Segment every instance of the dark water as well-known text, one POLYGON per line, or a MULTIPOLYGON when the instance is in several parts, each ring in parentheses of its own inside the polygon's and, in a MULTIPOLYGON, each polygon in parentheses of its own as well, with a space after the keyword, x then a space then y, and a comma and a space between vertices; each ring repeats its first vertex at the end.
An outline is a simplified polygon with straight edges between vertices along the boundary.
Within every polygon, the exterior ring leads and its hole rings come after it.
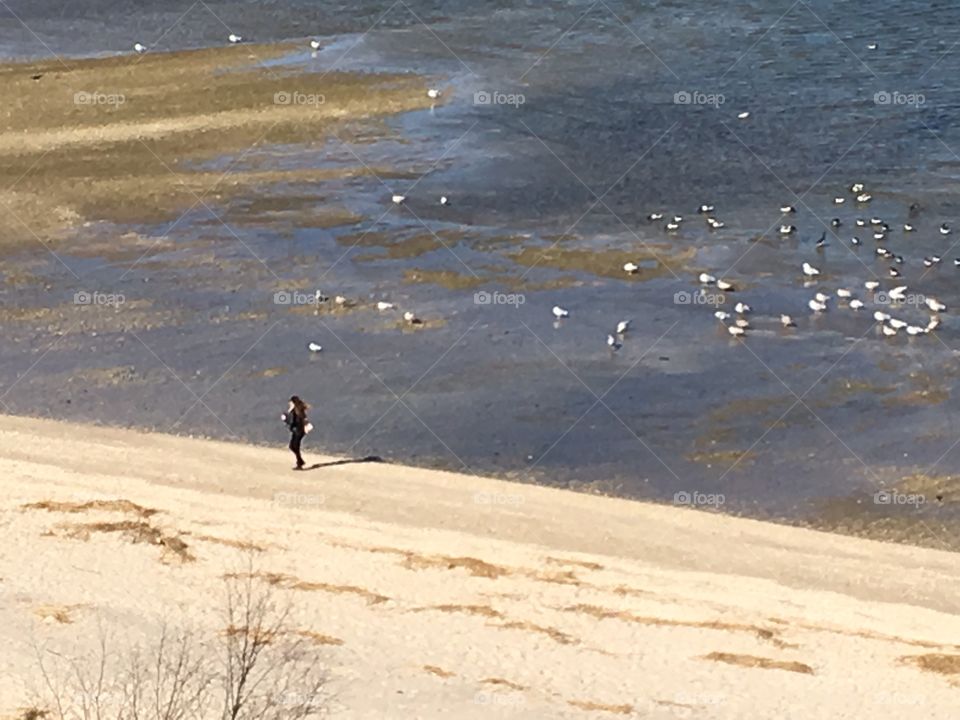
MULTIPOLYGON (((876 305, 862 283, 876 276, 892 288, 867 228, 855 228, 854 218, 880 216, 894 228, 885 244, 904 256, 903 284, 956 306, 960 221, 955 192, 960 146, 958 92, 960 5, 944 2, 610 2, 298 2, 248 3, 12 2, 0 14, 0 48, 17 57, 125 52, 135 40, 163 50, 222 43, 231 30, 260 42, 317 35, 326 47, 283 60, 318 69, 396 70, 430 76, 445 92, 444 105, 391 120, 394 137, 367 144, 333 139, 320 154, 271 147, 237 164, 389 164, 408 169, 420 180, 357 179, 323 187, 323 193, 369 219, 360 228, 402 237, 447 231, 448 243, 416 258, 356 259, 372 249, 335 242, 352 229, 223 227, 201 213, 178 224, 174 236, 203 239, 238 270, 178 269, 64 257, 80 282, 52 263, 47 270, 60 302, 81 288, 110 288, 186 315, 179 323, 122 336, 69 334, 54 344, 41 332, 12 329, 1 351, 8 409, 266 442, 281 439, 275 404, 295 391, 312 401, 319 432, 310 438, 330 452, 383 455, 397 460, 665 499, 680 491, 724 494, 728 511, 797 517, 831 496, 864 498, 910 474, 950 475, 960 467, 954 411, 959 323, 947 312, 936 334, 885 339, 871 321, 876 305), (428 319, 423 331, 406 333, 377 311, 296 315, 270 301, 278 286, 372 300, 387 299, 428 319), (724 307, 740 299, 754 307, 753 328, 744 342, 731 339, 706 305, 675 301, 704 269, 736 284, 724 307), (525 241, 503 249, 556 248, 588 251, 579 267, 517 266, 491 240, 519 233, 525 241), (48 393, 78 362, 83 367, 135 366, 148 380, 48 393), (631 283, 610 251, 651 252, 663 261, 657 278, 631 283), (834 304, 822 318, 805 309, 813 292, 848 287, 868 304, 859 314, 834 304), (403 282, 404 271, 444 270, 479 283, 459 290, 403 282), (524 293, 520 307, 476 304, 478 290, 524 293), (784 240, 777 233, 782 203, 797 205, 797 234, 784 240), (686 216, 679 234, 645 219, 653 209, 686 216), (634 321, 620 351, 609 351, 605 337, 625 317, 634 321), (695 208, 711 202, 726 228, 709 232, 695 208), (806 259, 824 272, 815 286, 804 287, 798 267, 806 259), (522 104, 477 104, 477 93, 523 96, 522 104), (221 321, 243 310, 267 310, 266 319, 243 323, 221 321), (858 207, 847 187, 864 181, 874 201, 858 207), (557 303, 572 317, 555 325, 549 309, 557 303), (919 261, 934 253, 945 259, 930 272, 919 261), (410 195, 404 208, 390 207, 392 191, 410 195), (798 328, 781 330, 778 314, 794 315, 798 328), (325 345, 318 357, 303 350, 308 339, 325 345), (956 235, 940 236, 940 222, 957 223, 956 235), (830 245, 817 252, 813 242, 826 229, 830 245), (900 229, 908 218, 918 229, 910 236, 900 229)), ((49 290, 6 290, 4 300, 30 306, 51 303, 49 290)), ((923 325, 930 313, 911 305, 893 313, 923 325)), ((948 504, 921 508, 932 517, 952 513, 948 504)), ((192 245, 156 260, 189 259, 192 245)), ((161 226, 138 228, 149 236, 167 233, 161 226)))

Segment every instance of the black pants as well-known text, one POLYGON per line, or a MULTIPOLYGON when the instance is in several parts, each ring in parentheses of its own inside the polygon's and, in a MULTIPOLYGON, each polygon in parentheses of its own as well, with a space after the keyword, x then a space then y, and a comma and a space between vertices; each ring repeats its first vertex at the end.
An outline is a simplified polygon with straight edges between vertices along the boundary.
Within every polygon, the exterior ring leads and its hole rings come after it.
POLYGON ((302 429, 294 429, 292 432, 289 448, 295 455, 297 463, 297 467, 303 467, 304 461, 301 455, 300 450, 301 442, 305 434, 302 429))

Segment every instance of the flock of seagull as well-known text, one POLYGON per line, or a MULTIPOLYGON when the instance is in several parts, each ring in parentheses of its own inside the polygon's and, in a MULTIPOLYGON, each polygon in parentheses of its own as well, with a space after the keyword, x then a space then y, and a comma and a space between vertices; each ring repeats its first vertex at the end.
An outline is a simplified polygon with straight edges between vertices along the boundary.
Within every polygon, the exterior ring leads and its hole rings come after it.
MULTIPOLYGON (((903 331, 910 336, 924 335, 936 330, 941 324, 940 314, 947 310, 947 306, 935 298, 921 295, 916 297, 916 304, 930 313, 926 323, 914 324, 882 310, 875 310, 873 318, 883 336, 892 337, 903 331)), ((875 250, 876 257, 890 262, 888 276, 895 281, 902 276, 901 266, 905 264, 904 258, 878 243, 884 243, 892 231, 891 226, 880 217, 856 218, 856 227, 867 229, 878 244, 875 250)), ((752 313, 752 308, 744 302, 737 302, 732 311, 718 309, 713 313, 733 337, 743 337, 752 326, 747 316, 752 313)), ((863 287, 873 300, 885 305, 889 311, 901 307, 908 299, 908 285, 899 285, 883 291, 879 280, 865 280, 863 287)), ((833 293, 841 305, 854 312, 862 311, 866 306, 864 301, 856 297, 852 289, 840 287, 833 293)), ((720 291, 735 292, 734 284, 703 271, 696 280, 703 287, 715 287, 720 291)), ((833 298, 829 292, 818 291, 806 304, 815 316, 826 312, 833 298)), ((805 287, 818 283, 822 270, 805 260, 800 268, 805 287)), ((872 201, 872 195, 866 191, 863 183, 854 183, 849 190, 858 206, 863 207, 872 201)), ((725 224, 714 218, 714 205, 701 205, 697 212, 706 217, 707 225, 712 229, 722 228, 725 224)), ((683 216, 671 216, 663 227, 669 233, 675 232, 683 221, 683 216)), ((942 263, 942 256, 930 255, 923 258, 923 267, 932 268, 942 263)), ((786 221, 779 226, 780 236, 789 236, 797 232, 797 228, 786 221)), ((779 320, 784 329, 797 326, 791 315, 781 314, 779 320)), ((796 213, 796 209, 788 204, 779 208, 782 216, 787 217, 796 213)), ((626 273, 633 274, 640 269, 636 263, 628 262, 622 267, 626 273)), ((951 235, 951 227, 944 222, 937 230, 941 236, 951 235)), ((815 246, 818 252, 827 245, 825 230, 815 246)), ((647 217, 652 222, 664 220, 664 213, 654 212, 647 217)), ((838 195, 833 201, 835 206, 844 205, 848 198, 838 195)), ((915 232, 915 226, 909 222, 903 224, 904 233, 915 232)), ((830 221, 831 228, 838 228, 843 224, 839 217, 830 221)), ((862 240, 854 235, 850 243, 855 247, 862 245, 862 240)), ((910 207, 911 219, 919 212, 919 207, 915 204, 910 207)), ((953 261, 955 267, 960 267, 960 257, 953 261)))
MULTIPOLYGON (((935 330, 940 324, 939 314, 947 310, 945 305, 932 297, 922 299, 931 314, 926 325, 915 325, 879 310, 872 314, 884 336, 893 337, 903 330, 910 336, 926 334, 935 330)), ((737 302, 732 312, 717 309, 713 315, 725 325, 729 334, 735 337, 745 336, 752 327, 747 317, 753 310, 747 303, 737 302)), ((857 218, 855 226, 869 229, 875 241, 883 242, 891 231, 890 225, 877 216, 868 220, 857 218)), ((900 278, 904 258, 879 244, 874 253, 879 257, 893 262, 888 271, 892 279, 900 278)), ((665 221, 664 230, 672 234, 680 229, 685 218, 677 214, 665 219, 664 212, 652 212, 647 218, 649 222, 665 221)), ((704 272, 698 276, 699 284, 726 292, 736 291, 732 283, 704 272)), ((852 311, 860 312, 866 305, 847 288, 838 288, 834 295, 852 311)), ((631 320, 622 320, 617 324, 615 332, 607 335, 607 345, 613 350, 620 349, 631 320)), ((818 292, 806 304, 814 314, 827 313, 830 293, 818 292)), ((714 216, 715 206, 703 203, 698 209, 698 214, 703 215, 709 228, 716 231, 726 226, 714 216)), ((849 189, 856 203, 862 207, 872 201, 872 195, 866 191, 863 183, 854 183, 849 189)), ((800 268, 806 283, 815 282, 822 272, 806 260, 800 268)), ((893 303, 905 301, 908 287, 900 284, 886 292, 887 298, 893 303)), ((551 313, 558 322, 571 314, 562 306, 554 306, 551 313)), ((779 234, 785 237, 797 232, 796 226, 787 222, 780 225, 779 234)), ((930 268, 941 263, 941 256, 932 255, 923 258, 924 267, 930 268)), ((797 326, 791 315, 781 314, 779 320, 782 327, 791 328, 797 326)), ((880 281, 868 280, 863 284, 866 291, 876 293, 880 291, 880 281)), ((623 265, 624 273, 633 274, 640 270, 638 263, 628 262, 623 265)), ((394 309, 393 303, 381 301, 375 305, 381 313, 394 309)), ((242 36, 230 32, 227 39, 230 44, 239 44, 245 40, 242 36)), ((783 217, 797 213, 793 206, 785 205, 779 208, 783 217)), ((408 311, 403 314, 406 322, 413 324, 421 322, 412 312, 408 311)), ((408 199, 403 194, 395 194, 390 198, 394 204, 401 205, 408 199)), ((442 91, 432 88, 426 91, 430 100, 439 98, 442 91)), ((132 47, 137 54, 147 53, 147 47, 138 42, 132 47)), ((818 251, 827 245, 825 231, 815 245, 818 251)), ((322 352, 322 346, 311 341, 307 348, 313 353, 322 352)), ((939 233, 944 236, 951 234, 951 228, 945 223, 939 226, 939 233)), ((310 39, 309 44, 312 50, 318 50, 322 44, 316 39, 310 39)), ((833 204, 839 206, 846 203, 847 197, 836 196, 833 204)), ((915 232, 915 227, 910 223, 905 223, 902 230, 906 233, 915 232)), ((349 303, 345 297, 337 296, 334 303, 341 306, 349 303)), ((861 246, 862 240, 855 236, 850 239, 853 246, 861 246)), ((318 290, 315 298, 318 304, 327 300, 318 290)), ((842 221, 836 218, 831 221, 832 228, 841 227, 842 221)), ((447 196, 441 196, 439 201, 444 207, 450 203, 447 196)), ((749 111, 738 114, 739 119, 749 119, 749 111)), ((912 217, 918 208, 914 205, 910 207, 912 217)), ((953 261, 955 266, 960 267, 960 257, 953 261)))
MULTIPOLYGON (((244 42, 245 38, 242 36, 231 32, 227 37, 228 42, 231 44, 239 44, 244 42)), ((147 53, 148 47, 137 41, 133 46, 133 50, 138 54, 147 53)), ((315 51, 319 50, 322 46, 321 42, 317 39, 314 38, 309 41, 309 45, 312 50, 315 51)))

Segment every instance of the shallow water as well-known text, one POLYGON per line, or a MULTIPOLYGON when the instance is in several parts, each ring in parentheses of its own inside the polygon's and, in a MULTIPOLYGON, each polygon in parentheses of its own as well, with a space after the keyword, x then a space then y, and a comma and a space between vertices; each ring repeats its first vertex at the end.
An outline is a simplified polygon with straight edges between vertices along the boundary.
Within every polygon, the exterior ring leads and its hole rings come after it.
MULTIPOLYGON (((314 69, 399 70, 428 76, 445 91, 442 105, 392 119, 380 130, 339 134, 318 151, 267 147, 241 157, 232 167, 390 166, 410 174, 404 179, 357 178, 311 186, 272 187, 273 212, 239 199, 217 210, 225 223, 196 211, 169 232, 174 245, 131 268, 132 258, 62 256, 79 281, 52 259, 33 271, 52 287, 5 286, 4 307, 61 307, 53 316, 6 322, 0 374, 8 410, 269 442, 283 439, 276 406, 294 391, 314 403, 314 448, 668 500, 678 493, 722 494, 725 511, 798 519, 815 513, 826 498, 854 498, 872 513, 917 516, 933 523, 957 518, 951 494, 920 507, 878 507, 873 494, 911 473, 947 476, 960 466, 953 410, 958 322, 947 312, 936 335, 883 339, 870 319, 876 306, 862 284, 875 275, 891 288, 868 228, 854 228, 855 217, 881 216, 894 228, 885 244, 905 256, 904 285, 957 306, 954 236, 940 236, 939 223, 960 221, 953 193, 960 146, 955 40, 960 9, 951 3, 879 2, 855 8, 834 3, 577 2, 468 4, 464 3, 209 3, 210 12, 188 3, 13 3, 0 28, 0 46, 13 56, 122 52, 136 39, 166 49, 221 43, 229 30, 263 41, 318 34, 326 47, 282 60, 314 69), (754 328, 744 341, 732 340, 697 296, 696 275, 706 269, 736 284, 724 307, 740 299, 754 307, 754 328), (277 305, 274 292, 320 290, 358 303, 348 311, 277 305), (849 287, 868 304, 859 314, 838 305, 813 318, 805 305, 815 291, 849 287), (73 306, 75 291, 122 292, 128 302, 117 310, 73 306), (363 218, 353 225, 317 226, 308 216, 332 204, 363 218), (681 232, 670 234, 645 218, 653 209, 686 216, 681 232), (797 234, 785 240, 776 233, 782 203, 797 205, 797 234), (625 317, 634 321, 621 349, 611 353, 604 338, 625 317), (523 294, 522 305, 478 304, 479 291, 523 294), (713 202, 726 228, 709 232, 695 208, 713 202), (866 182, 875 200, 859 208, 846 188, 854 181, 866 182), (523 96, 522 105, 478 104, 476 93, 523 96), (805 288, 798 268, 805 259, 823 271, 816 285, 805 288), (843 221, 820 252, 813 244, 835 216, 843 221), (624 256, 646 260, 637 277, 621 273, 624 256), (912 202, 920 205, 912 236, 901 231, 912 202), (411 307, 426 323, 406 328, 398 315, 411 307), (943 254, 943 265, 927 272, 920 258, 943 254), (558 303, 572 316, 555 324, 549 310, 558 303), (382 314, 369 306, 383 298, 399 310, 382 314), (785 331, 776 320, 785 311, 799 326, 785 331), (410 196, 404 207, 391 206, 393 191, 410 196), (67 382, 75 367, 100 370, 67 382), (326 348, 317 356, 304 350, 311 339, 326 348), (713 105, 676 102, 695 95, 713 105)), ((97 239, 128 230, 94 225, 80 232, 97 239)), ((895 313, 924 325, 929 314, 912 305, 895 313)), ((170 225, 136 227, 147 238, 166 236, 170 225)))

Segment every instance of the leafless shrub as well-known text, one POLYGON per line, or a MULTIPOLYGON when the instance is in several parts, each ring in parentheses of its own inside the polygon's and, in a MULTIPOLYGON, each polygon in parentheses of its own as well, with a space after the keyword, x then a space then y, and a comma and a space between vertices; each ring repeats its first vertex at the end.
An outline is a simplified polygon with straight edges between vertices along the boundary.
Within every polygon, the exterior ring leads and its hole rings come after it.
POLYGON ((43 687, 33 704, 51 720, 299 720, 319 716, 323 710, 323 692, 326 678, 314 645, 290 621, 292 605, 279 599, 277 589, 257 578, 255 572, 227 579, 223 611, 224 629, 210 638, 191 628, 173 629, 164 624, 154 644, 113 651, 113 640, 101 626, 97 651, 86 656, 67 654, 48 648, 36 648, 43 687))

